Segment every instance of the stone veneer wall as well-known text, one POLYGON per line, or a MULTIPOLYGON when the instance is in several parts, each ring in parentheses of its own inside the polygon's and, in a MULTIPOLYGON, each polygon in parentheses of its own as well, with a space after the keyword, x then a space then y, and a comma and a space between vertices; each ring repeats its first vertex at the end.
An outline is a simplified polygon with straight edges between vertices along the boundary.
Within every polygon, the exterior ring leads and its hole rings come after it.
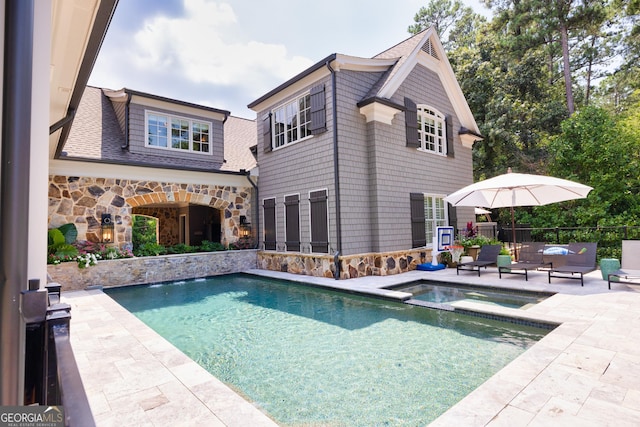
POLYGON ((49 176, 49 202, 48 206, 49 228, 58 227, 67 223, 74 223, 78 230, 78 240, 97 242, 101 240, 101 214, 110 213, 115 224, 115 242, 120 248, 131 244, 132 208, 157 203, 183 202, 213 207, 223 212, 222 228, 223 238, 227 243, 235 243, 239 237, 240 216, 244 215, 251 221, 251 188, 209 185, 185 184, 178 184, 162 182, 66 176, 49 176))
POLYGON ((90 286, 101 286, 106 287, 137 284, 154 283, 203 277, 240 272, 256 268, 256 250, 236 250, 229 251, 133 258, 98 261, 97 265, 82 269, 78 268, 77 263, 69 262, 48 266, 49 281, 59 283, 64 291, 85 289, 90 286))
MULTIPOLYGON (((341 268, 340 280, 367 276, 384 276, 402 273, 416 269, 417 265, 423 263, 431 261, 431 249, 420 248, 411 250, 380 253, 359 254, 339 257, 341 268)), ((333 278, 335 270, 334 257, 330 255, 294 253, 281 252, 259 251, 257 264, 259 268, 267 270, 289 272, 289 273, 321 277, 333 278)))

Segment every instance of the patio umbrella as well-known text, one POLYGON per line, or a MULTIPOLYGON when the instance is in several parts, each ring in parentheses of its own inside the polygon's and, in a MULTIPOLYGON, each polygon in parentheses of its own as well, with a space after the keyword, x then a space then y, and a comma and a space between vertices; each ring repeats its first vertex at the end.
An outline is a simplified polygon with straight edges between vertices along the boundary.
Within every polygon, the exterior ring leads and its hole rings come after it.
POLYGON ((469 185, 447 196, 443 199, 454 206, 480 206, 488 208, 510 207, 514 247, 516 242, 515 231, 514 206, 538 206, 586 197, 593 188, 573 181, 548 176, 514 173, 509 168, 507 173, 469 185))
POLYGON ((478 216, 484 215, 485 219, 486 217, 487 222, 491 222, 491 211, 487 210, 483 208, 475 207, 475 215, 478 216))
POLYGON ((481 208, 477 207, 475 209, 475 215, 484 215, 491 214, 491 211, 481 208))

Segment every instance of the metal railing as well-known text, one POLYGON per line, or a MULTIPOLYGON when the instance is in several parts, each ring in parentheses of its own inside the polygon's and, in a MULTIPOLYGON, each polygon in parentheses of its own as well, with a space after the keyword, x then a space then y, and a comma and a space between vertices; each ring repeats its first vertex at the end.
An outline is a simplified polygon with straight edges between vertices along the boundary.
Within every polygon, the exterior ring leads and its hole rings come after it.
MULTIPOLYGON (((598 258, 615 258, 620 259, 621 253, 621 240, 640 240, 640 226, 626 226, 582 227, 558 227, 536 228, 523 224, 516 224, 516 242, 532 241, 537 242, 545 242, 551 244, 566 244, 572 242, 593 242, 598 244, 598 258)), ((479 227, 475 230, 476 235, 480 235, 490 238, 495 238, 511 246, 513 238, 511 226, 504 226, 496 224, 495 226, 479 227)), ((459 236, 466 236, 467 229, 458 229, 459 236)))

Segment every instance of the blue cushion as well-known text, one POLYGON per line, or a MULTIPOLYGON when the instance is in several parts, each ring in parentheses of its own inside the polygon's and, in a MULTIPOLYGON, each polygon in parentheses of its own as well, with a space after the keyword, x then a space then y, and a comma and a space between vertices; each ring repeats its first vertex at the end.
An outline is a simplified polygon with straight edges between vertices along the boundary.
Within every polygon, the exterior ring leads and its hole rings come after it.
POLYGON ((571 252, 566 248, 562 247, 549 247, 544 249, 543 254, 546 255, 567 255, 571 252))
POLYGON ((440 264, 434 265, 431 263, 422 263, 424 264, 419 264, 417 265, 417 269, 423 271, 432 271, 444 269, 446 267, 445 264, 440 264))

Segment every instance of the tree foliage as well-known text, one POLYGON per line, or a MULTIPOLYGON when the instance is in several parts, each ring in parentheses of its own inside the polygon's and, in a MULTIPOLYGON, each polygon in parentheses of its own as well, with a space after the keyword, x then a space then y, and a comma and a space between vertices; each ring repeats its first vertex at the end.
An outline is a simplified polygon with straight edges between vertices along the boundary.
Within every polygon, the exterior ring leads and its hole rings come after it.
POLYGON ((457 0, 432 0, 416 14, 409 30, 414 34, 434 24, 484 139, 473 146, 474 178, 479 181, 505 172, 509 166, 518 172, 557 176, 582 182, 594 188, 587 199, 541 207, 517 209, 518 220, 538 227, 561 226, 640 225, 640 183, 638 178, 640 145, 640 0, 482 0, 494 16, 489 20, 479 17, 457 0))

